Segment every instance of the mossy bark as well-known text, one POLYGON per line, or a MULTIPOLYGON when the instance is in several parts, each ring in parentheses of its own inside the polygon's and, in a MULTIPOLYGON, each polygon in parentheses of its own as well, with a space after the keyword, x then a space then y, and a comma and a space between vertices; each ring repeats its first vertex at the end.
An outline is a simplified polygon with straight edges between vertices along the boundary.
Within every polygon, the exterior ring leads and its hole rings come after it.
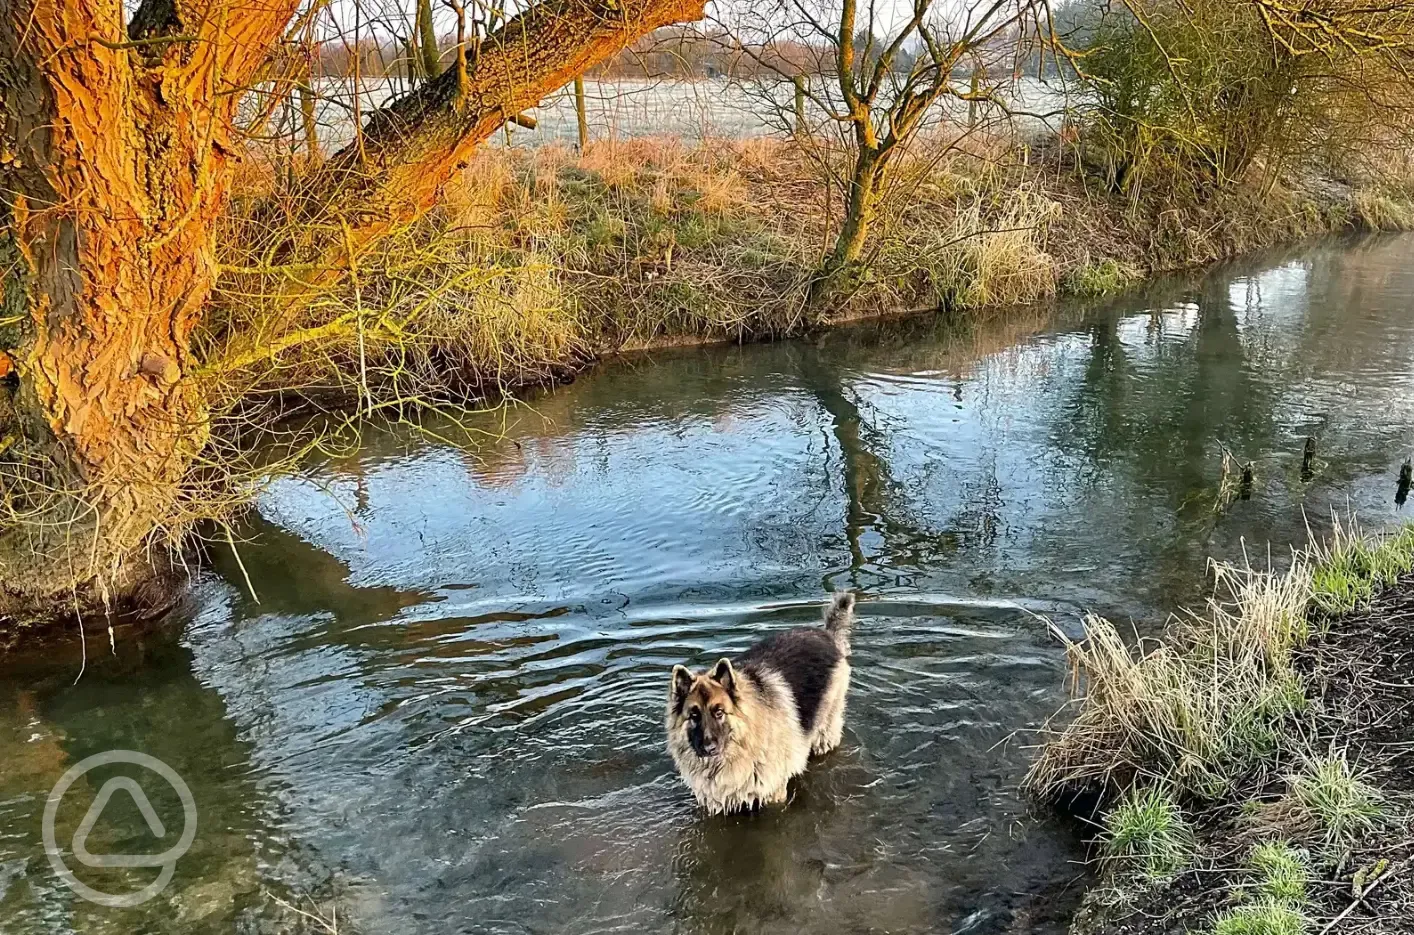
POLYGON ((851 178, 841 227, 833 248, 811 286, 808 302, 817 315, 823 315, 834 305, 849 298, 858 288, 866 271, 863 264, 864 252, 878 211, 885 176, 886 160, 871 148, 861 147, 851 178))
POLYGON ((430 0, 417 0, 415 23, 418 35, 418 44, 421 57, 421 72, 424 77, 433 78, 441 73, 440 54, 430 0))

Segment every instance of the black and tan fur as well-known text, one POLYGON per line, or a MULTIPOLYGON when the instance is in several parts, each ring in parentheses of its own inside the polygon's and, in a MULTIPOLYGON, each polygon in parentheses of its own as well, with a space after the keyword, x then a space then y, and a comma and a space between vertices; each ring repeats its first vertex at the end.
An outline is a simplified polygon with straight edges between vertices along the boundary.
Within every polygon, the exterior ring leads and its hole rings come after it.
POLYGON ((849 679, 850 633, 853 621, 854 595, 842 591, 827 606, 823 627, 800 627, 766 638, 734 661, 722 658, 707 672, 696 676, 682 665, 674 666, 666 713, 667 745, 679 772, 701 806, 715 814, 786 801, 788 780, 806 770, 809 757, 826 753, 840 745, 849 679))

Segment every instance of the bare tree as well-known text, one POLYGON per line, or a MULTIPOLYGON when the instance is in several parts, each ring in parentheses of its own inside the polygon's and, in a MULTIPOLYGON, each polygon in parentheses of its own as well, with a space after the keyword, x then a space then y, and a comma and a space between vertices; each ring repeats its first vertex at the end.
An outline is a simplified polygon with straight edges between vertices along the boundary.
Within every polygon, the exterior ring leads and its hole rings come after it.
POLYGON ((957 77, 992 62, 995 73, 1011 76, 1019 45, 1037 35, 1033 25, 1043 19, 1048 0, 912 0, 908 7, 857 0, 778 0, 768 7, 746 6, 721 15, 741 55, 779 77, 779 112, 796 125, 790 131, 798 140, 806 137, 798 124, 816 114, 815 132, 838 140, 849 159, 839 179, 844 210, 839 232, 810 291, 811 302, 818 304, 851 290, 894 166, 924 129, 958 117, 945 105, 945 99, 961 102, 993 99, 993 88, 982 82, 958 84, 957 77))

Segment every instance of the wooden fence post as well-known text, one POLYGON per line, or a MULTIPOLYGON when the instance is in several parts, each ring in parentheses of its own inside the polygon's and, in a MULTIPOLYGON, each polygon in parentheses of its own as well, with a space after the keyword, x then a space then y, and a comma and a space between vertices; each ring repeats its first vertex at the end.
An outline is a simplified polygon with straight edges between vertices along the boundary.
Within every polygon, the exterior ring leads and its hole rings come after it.
POLYGON ((574 79, 574 91, 575 107, 577 118, 579 151, 583 153, 587 147, 589 135, 586 108, 583 76, 579 76, 574 79))

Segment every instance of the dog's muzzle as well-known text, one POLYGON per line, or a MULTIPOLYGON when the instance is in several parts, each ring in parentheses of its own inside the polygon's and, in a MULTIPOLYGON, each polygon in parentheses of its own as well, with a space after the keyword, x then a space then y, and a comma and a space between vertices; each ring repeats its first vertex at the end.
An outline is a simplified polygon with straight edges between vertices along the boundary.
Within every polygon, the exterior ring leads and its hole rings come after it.
POLYGON ((706 737, 702 732, 696 731, 689 734, 689 742, 695 754, 701 758, 707 759, 720 755, 722 745, 720 741, 706 737))

